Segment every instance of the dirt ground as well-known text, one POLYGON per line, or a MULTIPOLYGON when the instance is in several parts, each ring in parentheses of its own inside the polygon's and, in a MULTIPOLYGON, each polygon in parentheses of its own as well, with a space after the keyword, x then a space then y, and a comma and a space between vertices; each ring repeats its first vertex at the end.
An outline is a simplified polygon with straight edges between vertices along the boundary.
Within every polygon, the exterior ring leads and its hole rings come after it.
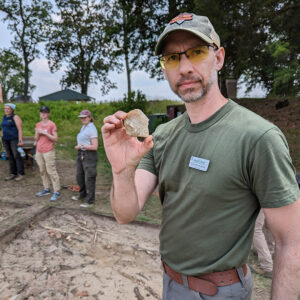
POLYGON ((118 226, 116 222, 110 218, 82 214, 78 212, 67 212, 63 210, 53 212, 44 219, 32 224, 6 247, 0 251, 1 260, 0 283, 0 299, 50 299, 54 300, 83 298, 88 299, 161 299, 161 277, 160 262, 158 250, 158 228, 135 225, 118 226))
MULTIPOLYGON (((32 169, 30 165, 26 165, 26 176, 24 180, 18 183, 13 181, 9 182, 2 181, 8 171, 8 161, 0 161, 0 300, 32 300, 45 299, 49 300, 72 299, 123 299, 128 300, 161 299, 162 281, 162 271, 160 265, 158 233, 159 235, 159 226, 137 222, 127 225, 119 226, 111 216, 111 211, 108 201, 110 184, 98 176, 97 185, 96 203, 93 210, 80 209, 78 201, 71 201, 72 192, 67 189, 62 189, 62 195, 57 203, 51 204, 49 200, 50 196, 39 198, 33 196, 42 188, 40 176, 37 171, 32 169)), ((258 274, 253 273, 255 284, 253 299, 260 300, 268 299, 271 281, 258 274)), ((67 161, 58 161, 58 169, 63 185, 75 184, 75 166, 73 162, 67 161)), ((257 263, 257 259, 252 255, 250 262, 253 266, 257 263)))

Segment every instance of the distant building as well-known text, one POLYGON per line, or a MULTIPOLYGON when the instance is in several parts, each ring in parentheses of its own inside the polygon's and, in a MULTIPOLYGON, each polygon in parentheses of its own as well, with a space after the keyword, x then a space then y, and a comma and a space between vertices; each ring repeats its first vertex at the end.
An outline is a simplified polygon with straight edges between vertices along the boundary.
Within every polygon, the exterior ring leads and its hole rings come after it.
POLYGON ((39 101, 43 100, 44 101, 58 101, 62 100, 69 101, 90 101, 91 99, 92 98, 84 94, 71 90, 66 88, 66 89, 59 91, 46 95, 39 97, 39 101))

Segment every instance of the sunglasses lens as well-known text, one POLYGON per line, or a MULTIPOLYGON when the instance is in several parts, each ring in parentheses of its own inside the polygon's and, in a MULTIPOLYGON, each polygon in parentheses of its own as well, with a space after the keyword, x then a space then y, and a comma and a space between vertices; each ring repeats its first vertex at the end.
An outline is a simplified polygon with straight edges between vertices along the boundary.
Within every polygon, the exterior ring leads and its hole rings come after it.
MULTIPOLYGON (((192 48, 184 52, 184 53, 182 51, 182 55, 185 53, 186 57, 188 58, 191 63, 197 63, 207 58, 208 54, 208 46, 206 45, 202 45, 204 46, 200 46, 193 48, 192 48)), ((165 69, 172 69, 178 67, 181 53, 174 53, 176 54, 165 55, 160 58, 160 63, 162 68, 165 69)))
POLYGON ((161 58, 161 65, 163 59, 163 69, 169 69, 176 68, 178 66, 180 58, 180 55, 178 54, 169 54, 171 55, 166 55, 161 58))
POLYGON ((207 58, 208 54, 208 47, 206 46, 199 46, 194 48, 193 48, 186 51, 186 54, 191 63, 197 63, 207 58))

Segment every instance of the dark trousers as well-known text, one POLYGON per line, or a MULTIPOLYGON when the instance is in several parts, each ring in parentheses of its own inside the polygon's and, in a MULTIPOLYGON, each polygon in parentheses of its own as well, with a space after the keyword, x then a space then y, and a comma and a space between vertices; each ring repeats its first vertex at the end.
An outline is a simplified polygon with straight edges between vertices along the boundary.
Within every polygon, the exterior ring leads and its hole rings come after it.
POLYGON ((80 188, 80 198, 85 198, 86 203, 94 203, 95 199, 95 188, 97 172, 97 159, 98 161, 97 151, 78 151, 77 162, 76 160, 77 168, 77 182, 80 188))
POLYGON ((9 160, 10 170, 10 174, 11 174, 18 175, 16 174, 24 175, 24 162, 22 158, 17 150, 18 139, 10 140, 3 140, 2 138, 2 141, 6 151, 6 154, 9 160))

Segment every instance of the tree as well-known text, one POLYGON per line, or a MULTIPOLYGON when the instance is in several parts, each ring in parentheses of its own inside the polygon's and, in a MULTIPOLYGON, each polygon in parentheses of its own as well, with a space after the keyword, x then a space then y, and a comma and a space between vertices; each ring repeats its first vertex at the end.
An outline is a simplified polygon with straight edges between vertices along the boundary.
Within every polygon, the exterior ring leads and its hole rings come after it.
POLYGON ((249 87, 255 86, 258 81, 263 83, 265 88, 269 95, 276 96, 296 96, 300 91, 300 70, 298 58, 294 55, 289 43, 276 39, 275 39, 266 45, 265 51, 261 55, 260 59, 257 63, 257 67, 249 67, 246 73, 246 82, 248 82, 249 87))
POLYGON ((5 16, 2 20, 8 22, 8 28, 13 32, 14 38, 12 45, 15 50, 22 55, 24 66, 24 76, 23 93, 26 102, 30 98, 28 94, 31 86, 29 81, 30 77, 30 73, 29 64, 40 55, 40 51, 37 45, 45 40, 45 26, 49 25, 50 19, 49 17, 51 9, 51 4, 47 1, 35 0, 31 0, 29 5, 22 0, 0 0, 0 11, 4 12, 5 16))
POLYGON ((50 70, 54 72, 60 69, 65 62, 67 69, 65 75, 60 82, 68 86, 80 87, 83 94, 87 94, 89 85, 95 83, 99 80, 102 84, 102 93, 106 93, 116 85, 108 79, 108 72, 111 66, 110 52, 111 53, 110 43, 107 37, 107 32, 109 24, 106 17, 107 11, 106 1, 100 1, 99 5, 93 0, 55 0, 58 8, 57 21, 53 21, 53 27, 49 33, 49 39, 46 46, 47 53, 47 57, 49 61, 50 70))
POLYGON ((271 94, 289 94, 298 89, 299 93, 299 67, 300 39, 299 35, 300 25, 299 21, 300 5, 292 0, 267 0, 263 1, 253 0, 245 0, 241 1, 231 0, 222 1, 212 0, 207 0, 199 1, 195 0, 195 12, 199 14, 207 15, 214 25, 221 38, 221 44, 224 46, 226 54, 225 64, 220 73, 221 89, 226 96, 225 83, 225 78, 232 78, 239 79, 242 75, 246 75, 245 82, 249 91, 259 83, 263 85, 271 94), (285 44, 276 43, 281 40, 285 44))
POLYGON ((13 99, 17 95, 22 94, 23 90, 24 83, 23 79, 24 75, 24 67, 22 63, 22 59, 14 53, 9 50, 5 49, 1 49, 0 54, 0 83, 2 86, 3 100, 13 99))
POLYGON ((110 35, 113 45, 113 50, 115 67, 120 73, 124 70, 124 64, 127 78, 127 83, 128 97, 129 99, 132 92, 131 79, 132 72, 136 70, 145 70, 154 76, 157 74, 158 68, 158 61, 154 56, 154 47, 163 22, 161 16, 163 1, 153 0, 144 1, 142 0, 116 0, 111 2, 112 19, 111 24, 110 35))
POLYGON ((154 33, 147 40, 148 51, 144 48, 144 64, 139 64, 139 66, 149 73, 153 77, 159 79, 163 78, 158 62, 153 55, 154 49, 158 36, 163 30, 166 24, 174 17, 180 13, 187 12, 192 12, 196 14, 208 16, 215 28, 221 39, 221 44, 225 47, 226 53, 225 65, 219 73, 219 78, 222 92, 225 96, 227 95, 225 82, 227 78, 234 78, 238 79, 245 71, 250 63, 254 53, 260 53, 267 38, 264 25, 257 16, 260 6, 258 0, 246 0, 242 1, 230 0, 225 1, 211 0, 174 0, 162 0, 155 4, 155 12, 151 15, 150 30, 154 33))
POLYGON ((269 36, 261 59, 259 62, 259 68, 249 68, 249 80, 250 86, 254 85, 255 80, 261 79, 270 95, 288 96, 294 96, 299 95, 300 91, 300 37, 299 33, 300 29, 299 17, 300 13, 300 3, 293 0, 268 0, 266 4, 267 8, 264 12, 263 18, 264 22, 268 24, 269 32, 269 36))

